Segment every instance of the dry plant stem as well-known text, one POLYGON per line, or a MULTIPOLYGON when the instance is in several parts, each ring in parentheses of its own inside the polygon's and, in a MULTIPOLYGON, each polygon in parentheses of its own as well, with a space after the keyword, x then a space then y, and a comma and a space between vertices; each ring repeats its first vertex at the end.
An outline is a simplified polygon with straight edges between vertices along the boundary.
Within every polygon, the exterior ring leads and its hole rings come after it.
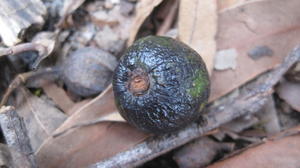
POLYGON ((31 165, 31 166, 27 168, 37 168, 30 142, 25 125, 25 124, 21 117, 19 117, 16 111, 13 107, 4 107, 0 108, 0 125, 6 142, 8 146, 14 149, 22 154, 26 157, 26 159, 31 165))
POLYGON ((3 96, 2 101, 1 99, 0 107, 1 107, 6 104, 8 99, 12 92, 16 89, 21 85, 23 84, 29 79, 33 77, 37 77, 38 76, 47 74, 55 72, 59 71, 58 70, 58 68, 54 67, 52 68, 48 68, 42 69, 38 71, 32 71, 17 75, 14 79, 10 84, 3 96))
POLYGON ((42 51, 46 50, 46 47, 40 44, 32 43, 23 43, 21 44, 7 48, 1 48, 0 51, 0 56, 10 55, 15 54, 21 53, 27 51, 42 51))
POLYGON ((3 56, 15 54, 18 54, 27 51, 38 51, 39 55, 37 59, 34 62, 32 66, 32 69, 36 69, 38 65, 47 55, 47 50, 46 46, 42 45, 43 44, 31 43, 23 43, 21 44, 7 48, 1 48, 0 51, 0 57, 3 56))
POLYGON ((203 117, 206 121, 206 125, 202 126, 198 124, 194 123, 179 132, 149 139, 145 142, 138 145, 131 149, 116 155, 104 161, 102 161, 90 166, 92 168, 97 168, 104 167, 108 168, 121 167, 134 167, 146 162, 192 140, 201 136, 207 132, 220 126, 221 125, 226 123, 241 116, 252 114, 260 110, 268 100, 268 96, 273 92, 273 87, 281 78, 284 74, 295 62, 300 61, 300 48, 296 48, 288 55, 280 66, 261 76, 258 79, 251 83, 247 84, 241 88, 239 96, 233 99, 229 99, 223 98, 216 106, 215 104, 208 107, 207 112, 203 117))

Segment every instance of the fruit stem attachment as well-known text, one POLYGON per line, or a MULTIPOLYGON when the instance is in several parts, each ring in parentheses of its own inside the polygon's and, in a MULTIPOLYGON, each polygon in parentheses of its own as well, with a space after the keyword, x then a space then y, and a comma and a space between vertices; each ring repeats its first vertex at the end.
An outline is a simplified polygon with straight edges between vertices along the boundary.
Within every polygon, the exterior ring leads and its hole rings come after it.
POLYGON ((144 69, 138 68, 129 73, 129 77, 128 86, 129 90, 133 95, 138 96, 145 94, 145 92, 149 89, 150 83, 148 75, 148 73, 143 70, 144 69))

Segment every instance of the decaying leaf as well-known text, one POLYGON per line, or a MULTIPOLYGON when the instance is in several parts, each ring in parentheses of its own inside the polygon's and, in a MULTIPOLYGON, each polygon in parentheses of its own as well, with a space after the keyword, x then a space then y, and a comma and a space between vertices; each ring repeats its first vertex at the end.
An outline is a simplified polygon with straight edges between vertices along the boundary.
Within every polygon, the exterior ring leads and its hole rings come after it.
POLYGON ((263 0, 259 1, 250 1, 236 7, 225 10, 219 13, 218 32, 217 37, 218 51, 229 49, 235 49, 237 52, 237 64, 235 70, 214 71, 211 78, 212 83, 210 100, 214 100, 219 97, 231 91, 242 84, 252 79, 259 74, 275 67, 280 63, 290 50, 296 46, 299 42, 300 34, 299 24, 298 20, 300 19, 300 10, 296 7, 300 5, 300 1, 296 0, 289 0, 288 2, 279 0, 263 0), (273 56, 265 56, 255 60, 248 55, 248 51, 258 46, 266 46, 273 52, 273 56))
POLYGON ((143 133, 137 130, 126 123, 116 122, 104 122, 96 124, 86 127, 81 127, 68 132, 60 136, 53 138, 48 139, 48 143, 44 144, 42 148, 36 153, 37 158, 37 162, 40 167, 47 168, 54 168, 58 167, 63 168, 69 167, 70 168, 78 168, 85 167, 100 160, 103 160, 136 145, 144 140, 147 136, 143 133))
POLYGON ((280 168, 284 167, 289 168, 293 168, 300 167, 300 149, 299 151, 300 145, 300 127, 296 127, 292 132, 288 132, 281 134, 274 138, 265 141, 263 144, 251 147, 237 154, 232 156, 225 160, 216 163, 208 167, 209 168, 240 168, 240 167, 247 168, 259 167, 260 168, 266 167, 275 168, 280 168))
POLYGON ((208 165, 216 156, 216 155, 221 153, 224 154, 224 152, 229 152, 233 150, 234 148, 234 144, 232 143, 218 143, 207 137, 202 137, 183 147, 176 152, 173 157, 175 161, 176 161, 180 168, 190 168, 203 167, 208 165))
POLYGON ((114 98, 111 84, 107 89, 103 91, 100 95, 95 98, 88 103, 83 106, 79 108, 74 112, 72 112, 72 115, 53 133, 55 134, 59 134, 69 128, 79 123, 85 123, 90 121, 94 121, 94 120, 105 116, 112 113, 118 112, 114 102, 114 98))
POLYGON ((147 17, 151 14, 152 10, 162 2, 162 0, 140 0, 136 7, 136 15, 133 21, 132 28, 131 26, 130 34, 127 45, 131 45, 135 39, 140 27, 147 17))
POLYGON ((55 129, 61 125, 66 118, 66 115, 65 115, 60 111, 56 108, 52 106, 45 101, 29 93, 29 91, 22 87, 23 88, 20 88, 22 96, 18 97, 23 100, 19 100, 20 102, 17 107, 18 114, 23 118, 24 118, 25 124, 28 131, 28 135, 30 139, 31 145, 33 149, 33 151, 36 151, 44 141, 45 140, 53 133, 55 129))
POLYGON ((143 141, 147 136, 146 134, 132 127, 128 124, 124 122, 112 122, 115 121, 125 121, 120 116, 114 104, 112 88, 110 85, 104 92, 94 99, 84 105, 75 112, 55 131, 54 136, 48 138, 39 149, 36 153, 38 162, 41 167, 84 167, 96 162, 112 156, 117 153, 121 152, 143 141))
POLYGON ((166 35, 166 34, 170 29, 175 18, 178 10, 179 2, 178 0, 175 0, 175 3, 173 0, 171 1, 167 1, 170 5, 169 4, 170 8, 170 9, 162 24, 158 30, 156 34, 156 35, 163 36, 161 35, 166 35))
POLYGON ((178 27, 179 39, 187 44, 197 51, 205 61, 208 70, 211 75, 213 67, 213 62, 216 51, 216 43, 215 38, 217 30, 217 4, 216 0, 180 0, 179 16, 178 27))
POLYGON ((291 82, 287 81, 284 81, 280 83, 277 89, 277 94, 278 92, 279 97, 286 101, 291 107, 299 112, 300 112, 300 84, 298 83, 291 82))
POLYGON ((219 0, 217 1, 218 3, 218 10, 221 11, 231 7, 233 7, 237 5, 240 5, 248 1, 251 1, 249 0, 219 0))
POLYGON ((47 83, 42 86, 44 91, 47 95, 48 96, 58 105, 60 109, 62 109, 64 113, 68 114, 68 110, 72 108, 74 106, 74 102, 70 99, 64 90, 56 85, 55 83, 49 83, 51 82, 47 83))

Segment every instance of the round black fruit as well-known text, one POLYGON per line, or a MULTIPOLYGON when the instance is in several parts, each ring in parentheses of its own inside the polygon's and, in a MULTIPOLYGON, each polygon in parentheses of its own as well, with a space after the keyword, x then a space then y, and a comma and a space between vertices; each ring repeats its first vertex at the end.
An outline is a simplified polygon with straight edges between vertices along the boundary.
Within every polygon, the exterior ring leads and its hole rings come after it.
POLYGON ((167 37, 153 36, 148 36, 137 41, 130 47, 126 51, 115 70, 113 78, 113 87, 116 104, 122 116, 131 124, 138 128, 147 132, 158 134, 165 133, 177 130, 186 126, 193 121, 200 117, 201 112, 208 100, 210 88, 210 83, 208 73, 204 62, 198 53, 183 43, 167 37))

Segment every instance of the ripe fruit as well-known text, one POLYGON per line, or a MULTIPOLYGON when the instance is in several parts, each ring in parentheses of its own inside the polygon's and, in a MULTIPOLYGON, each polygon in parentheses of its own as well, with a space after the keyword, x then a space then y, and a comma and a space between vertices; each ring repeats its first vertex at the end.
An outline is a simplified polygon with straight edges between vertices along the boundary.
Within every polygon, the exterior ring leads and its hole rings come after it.
POLYGON ((205 65, 199 54, 183 43, 167 37, 152 36, 148 36, 137 41, 130 47, 122 57, 114 73, 113 80, 113 87, 116 104, 122 116, 131 124, 142 130, 157 134, 169 132, 177 130, 186 126, 193 121, 200 117, 203 108, 207 102, 209 96, 210 84, 207 70, 205 65))

